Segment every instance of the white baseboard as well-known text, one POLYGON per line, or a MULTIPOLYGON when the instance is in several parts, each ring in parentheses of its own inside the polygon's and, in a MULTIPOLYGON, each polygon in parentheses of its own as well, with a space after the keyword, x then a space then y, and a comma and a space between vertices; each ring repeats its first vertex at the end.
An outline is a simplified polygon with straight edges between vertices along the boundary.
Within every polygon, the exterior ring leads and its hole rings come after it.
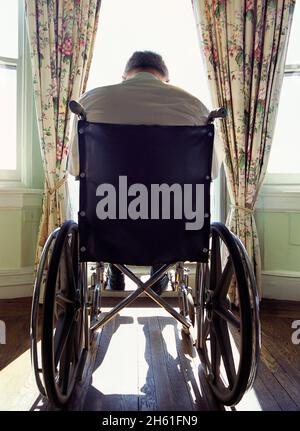
POLYGON ((24 267, 24 268, 0 270, 0 299, 9 299, 25 297, 31 297, 33 292, 34 274, 34 267, 24 267))
POLYGON ((300 301, 300 273, 290 272, 275 272, 263 271, 262 276, 262 294, 263 298, 283 300, 300 301))

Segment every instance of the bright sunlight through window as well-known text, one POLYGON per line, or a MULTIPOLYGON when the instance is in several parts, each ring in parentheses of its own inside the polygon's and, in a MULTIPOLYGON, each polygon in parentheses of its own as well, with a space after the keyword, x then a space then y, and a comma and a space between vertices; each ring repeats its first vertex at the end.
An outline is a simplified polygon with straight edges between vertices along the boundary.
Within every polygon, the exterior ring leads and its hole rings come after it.
POLYGON ((179 86, 197 97, 210 109, 211 105, 208 87, 203 68, 191 0, 103 0, 100 12, 99 25, 92 64, 88 84, 88 90, 100 86, 115 84, 121 82, 125 64, 135 50, 151 50, 159 53, 163 56, 170 73, 170 84, 179 86))
POLYGON ((274 137, 272 145, 268 169, 268 173, 288 173, 295 174, 300 173, 300 139, 299 120, 300 80, 300 2, 296 1, 291 32, 286 62, 284 79, 281 93, 278 113, 274 137))

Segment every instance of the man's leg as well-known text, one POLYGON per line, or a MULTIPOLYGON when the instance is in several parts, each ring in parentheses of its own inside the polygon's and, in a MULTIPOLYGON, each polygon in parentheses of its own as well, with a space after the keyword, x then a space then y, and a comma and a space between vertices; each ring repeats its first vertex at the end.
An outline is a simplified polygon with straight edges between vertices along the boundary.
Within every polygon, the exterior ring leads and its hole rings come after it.
MULTIPOLYGON (((108 266, 108 272, 107 279, 105 285, 105 289, 112 290, 125 290, 125 285, 124 274, 117 268, 110 263, 108 266)), ((168 285, 169 279, 167 272, 162 278, 152 285, 153 291, 159 295, 166 290, 168 285)), ((158 264, 151 267, 150 272, 150 277, 163 266, 158 264)))
MULTIPOLYGON (((167 272, 166 274, 164 274, 162 278, 152 285, 151 288, 153 291, 159 295, 161 295, 162 292, 166 290, 168 285, 169 279, 167 272)), ((150 276, 151 276, 157 271, 161 268, 162 265, 153 265, 150 270, 150 276)))
POLYGON ((111 264, 108 265, 108 270, 107 279, 105 285, 105 289, 112 290, 124 290, 125 288, 125 281, 124 274, 117 268, 111 264))

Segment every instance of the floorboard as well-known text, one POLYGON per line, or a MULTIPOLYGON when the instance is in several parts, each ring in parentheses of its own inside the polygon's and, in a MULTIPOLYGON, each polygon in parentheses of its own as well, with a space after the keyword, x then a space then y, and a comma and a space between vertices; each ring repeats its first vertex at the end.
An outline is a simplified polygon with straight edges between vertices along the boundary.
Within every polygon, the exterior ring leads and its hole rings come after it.
MULTIPOLYGON (((154 303, 143 298, 133 306, 123 310, 101 330, 96 333, 85 366, 82 379, 77 385, 68 410, 94 410, 98 411, 137 410, 152 411, 181 410, 185 411, 198 410, 300 410, 300 355, 299 346, 292 343, 292 321, 300 317, 300 303, 263 301, 261 309, 262 335, 262 352, 258 375, 253 389, 246 394, 238 405, 232 408, 224 407, 215 399, 205 378, 203 369, 196 351, 190 339, 182 333, 180 325, 160 307, 156 307, 154 303)), ((0 319, 5 321, 7 328, 7 345, 0 345, 0 410, 54 410, 44 398, 39 395, 30 364, 29 335, 30 300, 26 298, 14 300, 0 300, 0 319)), ((117 298, 106 298, 104 313, 117 302, 117 298)), ((168 299, 174 305, 174 299, 168 299)))

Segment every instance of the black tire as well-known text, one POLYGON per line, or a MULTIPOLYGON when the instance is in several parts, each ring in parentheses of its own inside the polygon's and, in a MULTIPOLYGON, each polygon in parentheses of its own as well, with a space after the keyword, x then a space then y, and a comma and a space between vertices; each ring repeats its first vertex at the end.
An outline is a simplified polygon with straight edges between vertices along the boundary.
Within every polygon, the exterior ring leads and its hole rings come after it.
POLYGON ((211 388, 216 397, 225 405, 233 405, 238 403, 247 389, 251 373, 253 358, 253 335, 252 315, 246 269, 242 259, 240 251, 233 234, 221 223, 212 223, 211 228, 211 242, 209 264, 200 264, 200 269, 196 283, 201 283, 196 289, 199 293, 200 312, 198 326, 198 343, 200 356, 211 388), (227 296, 231 281, 235 281, 240 306, 233 310, 227 296), (221 243, 227 252, 221 256, 221 243))
POLYGON ((43 311, 43 306, 40 302, 41 288, 43 283, 44 273, 51 258, 53 247, 55 243, 59 228, 57 228, 48 237, 43 249, 37 270, 33 292, 31 314, 30 330, 31 352, 31 361, 35 376, 37 386, 41 395, 46 396, 46 394, 42 377, 42 369, 40 363, 41 354, 38 345, 39 339, 41 332, 41 311, 43 311))
POLYGON ((49 266, 44 298, 44 309, 42 339, 42 365, 46 394, 50 402, 58 408, 64 407, 70 399, 75 385, 84 346, 84 315, 85 309, 80 272, 78 242, 78 225, 72 221, 66 221, 62 226, 57 236, 49 266))
POLYGON ((233 235, 240 251, 241 257, 243 261, 245 269, 247 275, 252 313, 253 339, 253 345, 252 366, 250 376, 248 383, 247 390, 251 389, 254 383, 255 379, 257 375, 261 349, 261 326, 260 322, 259 301, 260 301, 256 283, 255 275, 253 269, 253 267, 246 250, 244 245, 241 241, 237 236, 233 235))

